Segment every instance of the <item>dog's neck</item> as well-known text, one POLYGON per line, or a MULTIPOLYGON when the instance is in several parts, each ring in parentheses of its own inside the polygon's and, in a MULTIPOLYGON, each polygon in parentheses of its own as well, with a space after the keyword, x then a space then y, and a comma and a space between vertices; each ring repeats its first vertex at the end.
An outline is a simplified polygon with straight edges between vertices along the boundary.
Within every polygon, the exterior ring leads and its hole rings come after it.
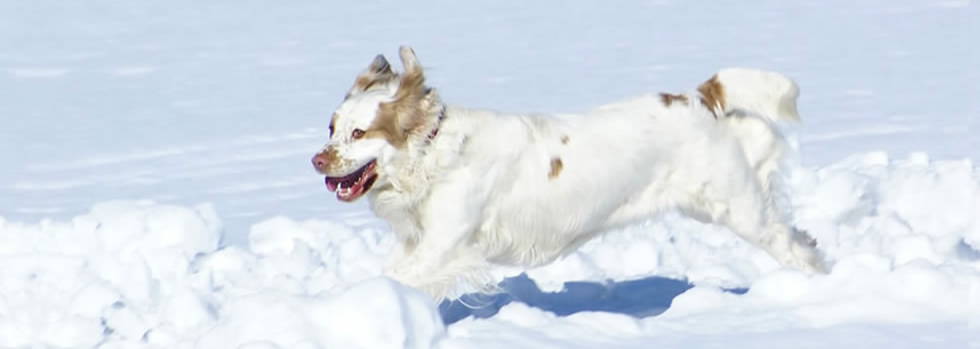
POLYGON ((439 180, 436 176, 445 167, 454 165, 461 149, 465 136, 445 105, 440 105, 437 111, 432 114, 432 125, 423 137, 418 138, 414 141, 410 141, 403 153, 392 161, 391 166, 386 167, 389 184, 382 188, 378 188, 371 197, 372 206, 376 206, 374 202, 383 206, 397 206, 408 207, 413 206, 424 199, 428 194, 431 182, 439 180))

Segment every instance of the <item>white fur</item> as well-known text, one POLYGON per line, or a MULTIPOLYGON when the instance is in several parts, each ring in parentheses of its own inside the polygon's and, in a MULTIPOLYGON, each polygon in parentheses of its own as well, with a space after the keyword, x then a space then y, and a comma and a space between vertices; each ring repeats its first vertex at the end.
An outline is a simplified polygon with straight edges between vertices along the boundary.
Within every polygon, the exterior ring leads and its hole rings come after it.
MULTIPOLYGON (((825 270, 811 241, 788 225, 777 213, 771 198, 770 180, 787 145, 770 121, 797 119, 795 103, 798 92, 795 82, 780 74, 746 69, 725 69, 716 76, 726 95, 726 106, 714 106, 724 113, 714 113, 700 103, 698 92, 686 93, 688 103, 676 102, 667 107, 659 94, 649 94, 595 108, 577 115, 508 114, 447 105, 435 139, 415 135, 407 147, 399 149, 373 141, 361 147, 342 137, 354 127, 367 127, 376 115, 378 103, 391 101, 398 88, 397 82, 352 95, 337 110, 339 136, 328 144, 343 143, 355 165, 378 159, 379 180, 367 194, 375 214, 389 222, 399 242, 384 273, 400 282, 424 290, 437 299, 453 295, 460 285, 483 286, 485 269, 490 263, 530 267, 546 264, 604 232, 656 216, 665 210, 678 209, 694 218, 726 225, 735 233, 770 253, 777 261, 812 273, 825 270), (563 164, 557 176, 550 177, 554 158, 563 164)), ((417 64, 413 51, 402 48, 402 61, 417 64)), ((440 102, 434 90, 430 102, 440 102)))

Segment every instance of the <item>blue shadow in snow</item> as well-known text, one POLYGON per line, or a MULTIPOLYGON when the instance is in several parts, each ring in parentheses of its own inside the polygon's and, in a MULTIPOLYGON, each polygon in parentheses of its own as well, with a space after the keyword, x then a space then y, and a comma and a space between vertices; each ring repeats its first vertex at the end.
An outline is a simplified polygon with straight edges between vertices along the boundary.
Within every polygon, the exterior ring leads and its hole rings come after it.
MULTIPOLYGON (((544 292, 525 274, 520 275, 503 280, 499 285, 503 292, 496 294, 467 294, 453 301, 445 301, 440 304, 439 310, 444 322, 448 325, 471 316, 478 318, 487 318, 493 316, 504 306, 515 301, 563 316, 585 311, 600 311, 625 314, 640 318, 658 315, 667 310, 675 297, 693 287, 689 282, 659 277, 650 277, 636 280, 606 283, 588 282, 566 282, 560 292, 544 292)), ((743 295, 748 289, 727 289, 725 291, 743 295)))

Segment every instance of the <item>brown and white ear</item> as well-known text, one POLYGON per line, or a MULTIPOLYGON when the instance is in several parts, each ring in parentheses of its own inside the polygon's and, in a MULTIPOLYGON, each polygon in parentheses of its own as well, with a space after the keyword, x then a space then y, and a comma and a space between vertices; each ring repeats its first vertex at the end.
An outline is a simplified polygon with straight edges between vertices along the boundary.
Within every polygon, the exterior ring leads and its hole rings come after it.
POLYGON ((407 46, 401 46, 399 52, 400 58, 402 61, 406 75, 415 72, 422 75, 422 68, 414 51, 411 47, 407 46))
POLYGON ((376 74, 388 73, 392 73, 391 67, 389 63, 383 54, 378 54, 373 60, 367 69, 367 73, 368 72, 376 74))
POLYGON ((425 78, 423 69, 413 49, 408 46, 401 46, 399 52, 403 65, 404 70, 395 99, 392 103, 399 110, 398 117, 398 122, 402 129, 409 132, 425 125, 426 113, 431 105, 432 90, 425 86, 425 78))
POLYGON ((401 46, 400 55, 404 68, 398 88, 393 101, 381 104, 382 113, 395 116, 395 121, 401 134, 406 135, 418 131, 423 131, 433 123, 441 103, 435 90, 426 86, 424 72, 413 50, 407 46, 401 46))
POLYGON ((400 47, 400 56, 404 67, 404 71, 402 76, 396 93, 394 102, 398 103, 400 101, 409 102, 413 103, 419 101, 426 92, 424 72, 413 50, 407 46, 400 47))
POLYGON ((366 91, 375 86, 380 86, 391 81, 398 76, 392 71, 391 66, 385 57, 379 53, 373 60, 369 66, 361 73, 357 77, 353 85, 345 98, 348 98, 354 94, 366 91))

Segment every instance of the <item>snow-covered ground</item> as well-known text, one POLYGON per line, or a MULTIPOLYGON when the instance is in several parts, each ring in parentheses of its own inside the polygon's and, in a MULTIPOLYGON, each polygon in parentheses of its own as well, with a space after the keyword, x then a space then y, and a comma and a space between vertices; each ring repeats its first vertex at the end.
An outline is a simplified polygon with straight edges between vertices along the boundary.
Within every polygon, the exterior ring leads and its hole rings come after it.
POLYGON ((754 0, 734 2, 680 1, 405 2, 393 0, 271 3, 258 1, 138 2, 0 1, 0 219, 0 348, 387 348, 413 347, 470 348, 719 347, 980 348, 980 190, 978 108, 980 10, 969 0, 876 0, 845 2, 754 0), (643 92, 687 90, 723 66, 750 66, 787 72, 801 84, 800 110, 805 123, 787 128, 799 146, 798 162, 790 175, 790 198, 798 225, 813 234, 835 267, 830 275, 810 277, 776 265, 769 257, 720 228, 671 215, 609 234, 554 264, 528 272, 512 291, 519 302, 469 301, 492 311, 444 324, 437 306, 418 293, 377 276, 392 237, 361 203, 343 206, 327 193, 307 160, 325 142, 328 117, 357 74, 377 52, 393 56, 399 44, 412 44, 427 67, 430 80, 449 102, 512 111, 575 111, 643 92), (561 298, 563 282, 619 281, 591 295, 561 298), (649 301, 649 308, 623 310, 649 301), (607 307, 609 297, 626 299, 607 307))

